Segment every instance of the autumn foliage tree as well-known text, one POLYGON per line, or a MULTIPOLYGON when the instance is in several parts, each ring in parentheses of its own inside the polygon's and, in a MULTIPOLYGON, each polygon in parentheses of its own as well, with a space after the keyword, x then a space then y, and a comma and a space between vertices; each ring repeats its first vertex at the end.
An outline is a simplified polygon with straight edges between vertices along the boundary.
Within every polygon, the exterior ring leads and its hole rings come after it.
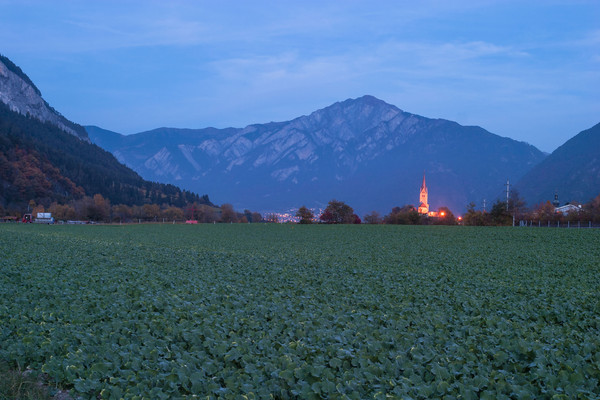
POLYGON ((475 209, 475 205, 472 201, 467 207, 467 211, 463 217, 463 224, 473 226, 483 226, 488 225, 488 221, 487 214, 480 210, 475 209))
POLYGON ((533 211, 531 217, 540 221, 557 221, 560 216, 556 214, 554 205, 551 204, 549 200, 544 203, 542 203, 535 206, 533 211))
POLYGON ((312 224, 314 217, 314 213, 309 209, 303 205, 298 210, 295 216, 299 218, 299 223, 302 224, 312 224))
POLYGON ((182 220, 184 216, 184 213, 182 209, 177 207, 170 206, 164 210, 163 213, 163 218, 165 218, 168 220, 182 220))
POLYGON ((133 214, 132 208, 128 206, 123 204, 118 204, 120 205, 113 205, 111 208, 112 220, 114 221, 121 222, 130 220, 132 218, 133 214))
POLYGON ((232 205, 227 203, 221 206, 221 222, 229 223, 233 222, 237 222, 237 216, 232 205))
POLYGON ((394 207, 389 214, 385 216, 384 221, 386 224, 390 224, 415 225, 421 223, 421 217, 418 212, 416 208, 412 205, 406 205, 402 207, 394 207))
POLYGON ((64 221, 71 220, 75 220, 76 216, 75 211, 73 207, 69 205, 62 205, 55 202, 50 205, 47 211, 51 213, 55 220, 64 221))
POLYGON ((370 224, 379 224, 383 221, 382 220, 379 213, 376 211, 372 211, 372 212, 365 215, 364 215, 363 219, 365 223, 370 224))
POLYGON ((159 217, 161 213, 160 207, 156 204, 144 204, 142 207, 143 214, 145 219, 148 220, 158 220, 159 217))
POLYGON ((594 198, 589 204, 585 205, 584 210, 589 214, 590 218, 593 222, 600 222, 600 194, 594 198))
POLYGON ((252 212, 251 214, 251 218, 250 222, 255 223, 259 223, 263 221, 262 215, 258 212, 252 212))
POLYGON ((325 223, 332 224, 346 224, 361 223, 360 219, 354 212, 353 208, 341 201, 333 199, 328 204, 322 215, 320 216, 320 220, 325 223))

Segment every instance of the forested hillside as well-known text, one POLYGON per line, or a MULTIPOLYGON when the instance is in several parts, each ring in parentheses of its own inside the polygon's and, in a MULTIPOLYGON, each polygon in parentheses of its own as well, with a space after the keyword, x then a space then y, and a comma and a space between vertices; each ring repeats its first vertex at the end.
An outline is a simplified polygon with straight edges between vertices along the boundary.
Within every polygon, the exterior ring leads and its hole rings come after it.
POLYGON ((73 199, 100 194, 114 204, 139 205, 150 203, 155 204, 167 204, 182 207, 189 203, 210 204, 208 196, 200 196, 173 186, 146 181, 133 171, 120 163, 109 153, 66 132, 51 124, 11 111, 7 105, 0 102, 0 205, 13 208, 22 206, 32 200, 39 204, 48 205, 53 202, 63 203, 73 199))

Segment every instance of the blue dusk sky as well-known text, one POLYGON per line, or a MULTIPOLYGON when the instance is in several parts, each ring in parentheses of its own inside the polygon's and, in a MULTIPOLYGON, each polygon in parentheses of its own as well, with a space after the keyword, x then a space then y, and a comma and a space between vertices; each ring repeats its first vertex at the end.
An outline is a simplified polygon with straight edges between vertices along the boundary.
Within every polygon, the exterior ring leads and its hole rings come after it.
POLYGON ((526 1, 260 1, 56 1, 0 0, 0 52, 21 67, 39 88, 47 102, 71 120, 129 134, 164 126, 185 128, 224 127, 289 120, 343 100, 371 94, 408 112, 430 117, 450 119, 464 125, 478 125, 494 133, 530 143, 549 153, 574 135, 600 122, 600 1, 554 0, 526 1))

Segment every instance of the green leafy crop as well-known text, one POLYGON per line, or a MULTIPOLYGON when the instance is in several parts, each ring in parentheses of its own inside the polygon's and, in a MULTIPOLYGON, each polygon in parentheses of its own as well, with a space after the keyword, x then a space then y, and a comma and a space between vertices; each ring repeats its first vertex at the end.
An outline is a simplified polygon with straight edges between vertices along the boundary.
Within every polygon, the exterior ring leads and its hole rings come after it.
POLYGON ((0 230, 0 360, 46 373, 55 381, 83 398, 261 398, 354 399, 375 398, 519 399, 600 398, 600 230, 566 229, 375 226, 262 225, 36 226, 2 224, 0 230))

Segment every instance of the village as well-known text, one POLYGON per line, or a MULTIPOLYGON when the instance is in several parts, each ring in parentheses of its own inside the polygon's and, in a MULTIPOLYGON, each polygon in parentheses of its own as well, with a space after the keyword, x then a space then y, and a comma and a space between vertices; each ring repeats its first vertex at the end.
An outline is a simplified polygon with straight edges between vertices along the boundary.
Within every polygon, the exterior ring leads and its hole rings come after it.
MULTIPOLYGON (((300 208, 292 208, 283 212, 272 212, 261 215, 256 213, 243 221, 230 217, 225 221, 216 217, 209 222, 252 222, 273 223, 355 223, 378 224, 434 225, 508 225, 526 227, 595 227, 600 226, 600 195, 587 205, 568 203, 561 205, 557 193, 553 200, 539 205, 532 210, 526 209, 522 200, 507 190, 505 201, 497 200, 488 212, 484 203, 482 209, 476 210, 474 203, 468 204, 466 214, 456 215, 446 207, 441 207, 435 211, 430 209, 429 193, 424 172, 419 192, 418 207, 410 205, 394 208, 389 214, 382 217, 375 211, 365 215, 361 218, 351 212, 352 219, 342 219, 332 222, 323 217, 329 208, 306 209, 310 212, 308 218, 300 212, 300 208)), ((1 222, 13 222, 43 224, 79 224, 112 223, 117 221, 81 219, 55 219, 51 212, 27 212, 20 216, 11 215, 0 217, 1 222)), ((179 223, 196 224, 200 222, 193 217, 185 219, 175 218, 171 215, 155 216, 151 219, 137 218, 124 221, 128 223, 179 223)), ((236 214, 232 209, 229 214, 236 214)), ((118 223, 123 223, 122 218, 118 223)))

